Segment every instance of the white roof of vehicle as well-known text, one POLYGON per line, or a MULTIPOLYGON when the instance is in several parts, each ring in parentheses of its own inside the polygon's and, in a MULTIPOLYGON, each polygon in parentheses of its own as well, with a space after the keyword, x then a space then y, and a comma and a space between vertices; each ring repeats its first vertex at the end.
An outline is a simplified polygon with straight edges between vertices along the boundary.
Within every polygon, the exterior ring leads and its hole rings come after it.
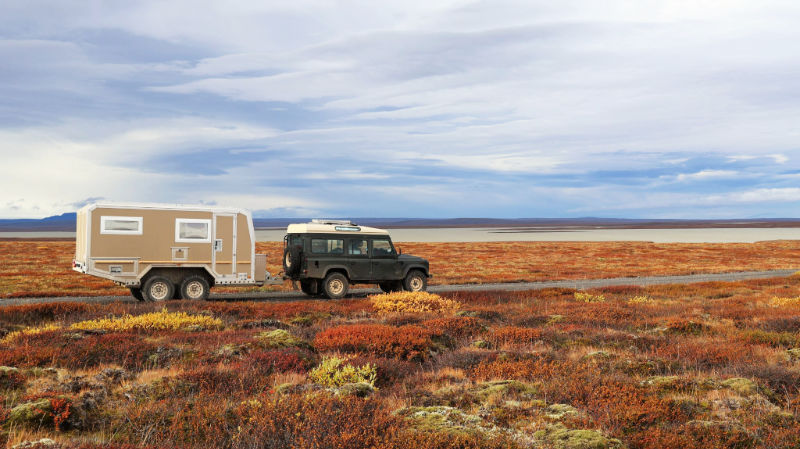
POLYGON ((331 220, 314 220, 310 223, 290 224, 287 227, 287 234, 320 233, 349 234, 389 235, 389 232, 385 230, 371 227, 357 225, 347 221, 331 220))

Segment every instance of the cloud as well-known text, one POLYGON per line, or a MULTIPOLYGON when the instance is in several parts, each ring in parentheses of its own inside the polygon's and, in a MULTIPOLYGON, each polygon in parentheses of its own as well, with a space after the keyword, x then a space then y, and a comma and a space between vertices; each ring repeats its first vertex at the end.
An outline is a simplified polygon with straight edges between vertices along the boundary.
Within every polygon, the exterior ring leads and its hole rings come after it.
POLYGON ((799 37, 800 8, 788 3, 731 1, 722 6, 701 2, 625 2, 411 1, 382 3, 309 1, 282 3, 239 1, 199 4, 188 0, 68 5, 44 0, 9 0, 0 7, 0 57, 13 63, 0 72, 0 155, 9 174, 0 180, 0 216, 54 215, 93 197, 133 201, 234 203, 270 214, 381 216, 531 216, 602 215, 614 210, 629 216, 698 214, 782 215, 794 198, 800 96, 800 59, 790 44, 799 37))
POLYGON ((727 170, 704 170, 694 173, 684 173, 678 174, 675 178, 678 182, 689 181, 700 181, 712 179, 727 178, 733 178, 740 175, 737 171, 727 170))

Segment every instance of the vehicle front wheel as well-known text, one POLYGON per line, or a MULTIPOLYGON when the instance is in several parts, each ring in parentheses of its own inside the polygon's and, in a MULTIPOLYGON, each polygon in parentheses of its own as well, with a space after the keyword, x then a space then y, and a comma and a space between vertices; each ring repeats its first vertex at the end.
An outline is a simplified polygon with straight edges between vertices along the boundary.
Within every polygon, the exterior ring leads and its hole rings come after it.
POLYGON ((182 282, 180 288, 181 298, 189 300, 207 300, 210 293, 210 287, 208 281, 203 276, 196 275, 185 278, 182 282))
POLYGON ((160 276, 156 276, 149 279, 145 284, 143 291, 142 291, 144 299, 148 301, 162 301, 172 299, 174 295, 175 287, 169 279, 160 276))
POLYGON ((135 287, 130 287, 129 289, 132 296, 136 299, 140 301, 144 301, 144 298, 142 293, 141 288, 135 287))
POLYGON ((378 284, 381 290, 386 293, 397 292, 402 290, 403 286, 401 281, 385 281, 378 284))
POLYGON ((346 295, 349 287, 349 283, 347 279, 342 273, 335 272, 328 275, 323 282, 323 289, 326 296, 331 299, 340 299, 346 295))
POLYGON ((403 282, 403 286, 406 291, 412 292, 425 291, 427 287, 427 276, 421 271, 417 270, 413 270, 408 273, 403 282))

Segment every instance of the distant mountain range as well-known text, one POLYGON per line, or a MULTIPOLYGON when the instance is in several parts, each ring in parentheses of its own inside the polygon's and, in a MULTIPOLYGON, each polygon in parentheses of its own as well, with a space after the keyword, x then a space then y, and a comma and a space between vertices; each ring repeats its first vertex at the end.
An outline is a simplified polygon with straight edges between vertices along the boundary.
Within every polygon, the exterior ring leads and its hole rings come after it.
MULTIPOLYGON (((720 228, 739 227, 800 227, 800 218, 784 218, 712 220, 632 219, 598 218, 586 217, 584 218, 530 218, 508 219, 484 218, 459 218, 441 219, 419 218, 349 218, 354 222, 361 225, 387 228, 463 227, 533 228, 544 230, 554 228, 576 228, 580 229, 595 228, 720 228)), ((66 213, 61 215, 38 219, 0 219, 0 232, 54 232, 58 231, 75 232, 76 213, 66 213)), ((288 224, 307 222, 311 218, 254 218, 254 227, 264 229, 285 228, 288 224)))

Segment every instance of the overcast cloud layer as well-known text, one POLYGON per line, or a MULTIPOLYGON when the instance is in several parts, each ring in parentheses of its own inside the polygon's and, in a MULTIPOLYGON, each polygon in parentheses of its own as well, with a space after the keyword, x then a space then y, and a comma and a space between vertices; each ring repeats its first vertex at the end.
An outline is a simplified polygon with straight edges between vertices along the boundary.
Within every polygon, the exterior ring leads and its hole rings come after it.
POLYGON ((800 191, 800 7, 793 1, 521 1, 283 2, 231 1, 66 1, 4 0, 0 5, 0 217, 39 217, 65 212, 98 198, 119 201, 204 203, 249 207, 259 216, 554 217, 580 216, 677 218, 798 217, 800 191))

